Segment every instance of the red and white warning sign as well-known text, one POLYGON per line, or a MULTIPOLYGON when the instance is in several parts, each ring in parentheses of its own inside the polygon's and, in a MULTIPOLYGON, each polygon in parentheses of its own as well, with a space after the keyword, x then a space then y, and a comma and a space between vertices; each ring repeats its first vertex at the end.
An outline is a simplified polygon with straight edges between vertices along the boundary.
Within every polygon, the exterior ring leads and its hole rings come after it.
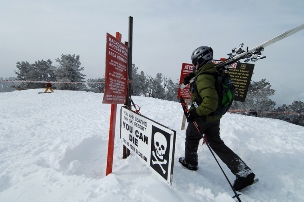
POLYGON ((113 36, 107 33, 106 40, 107 40, 106 45, 106 53, 105 84, 105 88, 103 100, 103 104, 125 104, 126 99, 127 87, 127 69, 128 53, 128 49, 126 45, 122 43, 117 39, 113 36))
MULTIPOLYGON (((180 77, 179 85, 183 84, 183 80, 185 76, 186 76, 190 73, 193 72, 193 65, 191 64, 186 63, 182 63, 182 67, 180 77)), ((181 95, 185 100, 191 99, 190 89, 190 85, 187 85, 186 87, 182 89, 180 87, 178 90, 178 97, 179 99, 181 95)))

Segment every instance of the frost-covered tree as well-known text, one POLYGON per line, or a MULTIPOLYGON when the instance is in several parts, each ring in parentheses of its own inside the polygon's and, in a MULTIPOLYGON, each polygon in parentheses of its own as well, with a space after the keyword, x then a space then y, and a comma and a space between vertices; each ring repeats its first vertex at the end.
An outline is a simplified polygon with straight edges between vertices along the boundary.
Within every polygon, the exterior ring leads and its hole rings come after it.
POLYGON ((149 97, 153 97, 153 84, 155 79, 149 75, 146 77, 147 88, 147 92, 146 96, 149 97))
POLYGON ((174 83, 170 78, 164 77, 164 87, 166 92, 165 95, 165 99, 167 100, 174 101, 178 101, 177 96, 179 86, 178 83, 174 83))
POLYGON ((272 89, 270 83, 265 80, 267 79, 262 79, 261 81, 257 82, 251 82, 251 83, 248 90, 246 104, 246 108, 249 109, 253 109, 258 112, 269 111, 273 110, 276 104, 276 103, 269 98, 270 96, 274 95, 275 91, 276 90, 272 89))
MULTIPOLYGON (((17 74, 17 80, 25 80, 23 81, 35 80, 35 71, 33 65, 26 61, 24 62, 25 61, 19 62, 19 60, 16 64, 17 71, 15 71, 15 74, 17 74)), ((19 88, 24 89, 32 88, 36 87, 34 85, 30 83, 24 82, 19 84, 19 88)))
POLYGON ((104 92, 105 82, 104 84, 105 80, 104 78, 99 78, 97 79, 89 79, 88 78, 87 83, 90 88, 88 90, 92 92, 98 93, 102 93, 104 92))
POLYGON ((149 84, 147 79, 143 71, 141 71, 139 75, 138 71, 138 67, 135 67, 134 63, 132 66, 132 95, 136 95, 137 96, 142 95, 146 96, 146 95, 148 92, 148 86, 149 84))
POLYGON ((39 61, 38 59, 33 65, 36 70, 37 77, 35 78, 39 81, 56 81, 56 77, 55 73, 56 69, 53 65, 52 67, 52 61, 50 60, 45 61, 43 60, 39 61))
POLYGON ((291 109, 289 110, 296 113, 304 113, 304 103, 301 101, 295 101, 287 108, 291 109))
MULTIPOLYGON (((55 68, 52 64, 51 60, 44 61, 44 60, 39 61, 39 60, 32 64, 28 63, 27 61, 17 62, 16 66, 18 70, 14 72, 17 74, 17 80, 32 81, 55 81, 55 68)), ((38 83, 32 82, 34 83, 28 82, 23 82, 25 83, 21 83, 21 87, 26 88, 24 89, 43 88, 45 87, 45 83, 38 83)))
POLYGON ((138 71, 138 67, 136 67, 133 63, 132 68, 132 95, 138 95, 136 96, 142 95, 146 96, 151 97, 168 100, 177 101, 177 99, 178 83, 174 83, 170 78, 164 77, 161 73, 157 73, 155 78, 154 78, 150 76, 146 76, 144 72, 142 70, 139 74, 138 71))
POLYGON ((139 76, 138 77, 140 85, 139 87, 140 91, 140 95, 142 95, 146 96, 148 93, 148 88, 149 82, 148 84, 147 78, 144 73, 145 72, 141 71, 139 76))
POLYGON ((23 62, 17 62, 16 64, 16 68, 19 70, 15 71, 15 74, 17 74, 17 80, 27 80, 32 79, 32 71, 33 67, 30 63, 26 61, 27 62, 21 61, 23 62))
POLYGON ((57 88, 63 90, 85 90, 86 88, 87 87, 83 84, 85 75, 80 72, 84 70, 84 67, 81 67, 81 64, 79 55, 75 56, 75 53, 74 55, 70 55, 70 54, 66 55, 62 54, 60 58, 56 59, 56 62, 60 63, 59 64, 59 65, 56 72, 56 77, 57 81, 62 82, 67 82, 65 83, 61 83, 57 84, 57 88), (70 82, 80 82, 71 84, 70 82))
POLYGON ((12 81, 17 79, 14 77, 4 78, 0 77, 0 92, 10 92, 14 91, 16 87, 14 83, 15 82, 1 82, 1 80, 8 81, 12 81))
POLYGON ((164 99, 165 97, 165 90, 162 84, 163 80, 162 75, 161 73, 157 73, 156 78, 154 79, 150 77, 149 79, 149 83, 150 93, 151 97, 155 98, 164 99))
POLYGON ((301 101, 294 101, 292 104, 287 106, 286 103, 270 112, 267 112, 265 115, 266 117, 283 120, 287 122, 292 123, 298 125, 304 126, 304 103, 301 101))
POLYGON ((276 103, 269 98, 270 96, 274 95, 275 91, 275 90, 271 89, 271 87, 270 83, 265 80, 267 79, 262 79, 261 81, 257 82, 252 81, 249 86, 245 102, 234 102, 232 108, 230 109, 238 109, 245 110, 247 111, 251 109, 257 111, 259 116, 260 112, 269 111, 273 110, 276 104, 276 103))
MULTIPOLYGON (((32 66, 34 67, 35 73, 35 80, 38 81, 56 81, 55 71, 56 69, 52 64, 51 60, 44 61, 44 60, 39 61, 38 59, 32 66)), ((38 88, 42 88, 46 87, 46 84, 44 83, 36 83, 35 87, 36 86, 38 88)))
POLYGON ((290 106, 289 104, 287 111, 289 113, 285 114, 285 118, 288 117, 288 119, 287 121, 294 124, 304 126, 304 103, 301 101, 294 101, 290 106))
POLYGON ((140 76, 137 71, 138 71, 138 67, 135 67, 135 64, 132 64, 132 85, 131 83, 132 88, 131 91, 133 96, 134 95, 136 96, 141 95, 141 85, 139 76, 140 76))

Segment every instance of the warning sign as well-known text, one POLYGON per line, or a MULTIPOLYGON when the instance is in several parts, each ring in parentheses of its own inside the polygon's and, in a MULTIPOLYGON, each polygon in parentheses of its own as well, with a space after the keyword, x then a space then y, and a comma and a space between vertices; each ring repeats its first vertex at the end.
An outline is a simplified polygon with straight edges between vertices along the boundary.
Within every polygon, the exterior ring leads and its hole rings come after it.
POLYGON ((127 68, 128 52, 127 46, 119 41, 113 36, 107 33, 106 40, 107 40, 106 45, 106 51, 105 74, 105 87, 103 101, 104 104, 125 104, 126 99, 127 87, 127 68))
POLYGON ((123 107, 121 109, 121 124, 120 129, 121 133, 120 137, 124 145, 138 156, 144 164, 145 164, 149 167, 160 176, 164 180, 169 184, 171 184, 173 176, 173 172, 175 141, 176 132, 139 114, 138 114, 123 107))
MULTIPOLYGON (((193 72, 193 65, 191 64, 186 63, 182 63, 182 67, 180 77, 179 85, 183 84, 183 81, 184 77, 188 75, 188 74, 193 72)), ((179 99, 181 95, 185 100, 189 100, 191 99, 190 86, 191 85, 187 85, 186 87, 182 89, 180 87, 178 90, 178 97, 179 99)))
POLYGON ((254 66, 254 64, 242 63, 238 63, 236 67, 237 68, 228 68, 228 72, 231 77, 233 83, 236 89, 236 93, 234 99, 236 101, 244 102, 246 98, 247 93, 250 83, 253 72, 254 66))

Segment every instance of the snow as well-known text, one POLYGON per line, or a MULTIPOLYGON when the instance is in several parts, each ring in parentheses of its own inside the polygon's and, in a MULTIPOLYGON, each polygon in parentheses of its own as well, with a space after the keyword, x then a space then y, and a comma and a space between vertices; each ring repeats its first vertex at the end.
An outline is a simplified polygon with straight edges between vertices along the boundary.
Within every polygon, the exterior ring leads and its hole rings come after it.
MULTIPOLYGON (((109 126, 110 105, 102 103, 103 94, 83 92, 63 91, 58 90, 53 93, 37 94, 45 89, 29 90, 0 93, 0 202, 20 201, 24 202, 45 201, 53 202, 68 201, 74 202, 81 201, 182 201, 237 201, 232 198, 233 192, 215 160, 206 145, 200 145, 198 150, 199 160, 199 171, 190 171, 182 167, 178 162, 178 158, 184 154, 184 146, 185 130, 180 130, 182 118, 182 110, 180 104, 175 102, 143 97, 133 97, 134 102, 141 107, 141 114, 172 129, 176 130, 176 139, 173 176, 173 182, 171 186, 166 184, 133 153, 126 159, 122 159, 122 142, 119 137, 120 117, 119 109, 122 105, 118 105, 113 168, 112 174, 105 175, 109 126)), ((243 201, 304 201, 304 176, 302 172, 304 168, 304 132, 303 127, 273 119, 250 117, 234 114, 226 114, 221 120, 221 136, 225 143, 241 157, 253 170, 260 181, 242 192, 239 198, 243 201)), ((235 177, 219 159, 219 161, 232 184, 235 177)))

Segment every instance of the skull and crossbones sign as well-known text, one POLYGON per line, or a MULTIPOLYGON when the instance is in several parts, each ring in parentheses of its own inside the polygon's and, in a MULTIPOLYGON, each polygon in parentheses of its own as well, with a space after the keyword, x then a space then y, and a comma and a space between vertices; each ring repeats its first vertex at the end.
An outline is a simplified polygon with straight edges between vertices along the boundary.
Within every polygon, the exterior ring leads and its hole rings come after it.
POLYGON ((152 154, 155 160, 156 161, 152 160, 152 163, 153 165, 158 164, 160 167, 164 175, 166 172, 162 166, 162 165, 167 164, 167 160, 163 158, 166 152, 167 146, 167 142, 166 138, 162 133, 158 132, 157 131, 154 135, 154 145, 155 151, 152 151, 152 154))

